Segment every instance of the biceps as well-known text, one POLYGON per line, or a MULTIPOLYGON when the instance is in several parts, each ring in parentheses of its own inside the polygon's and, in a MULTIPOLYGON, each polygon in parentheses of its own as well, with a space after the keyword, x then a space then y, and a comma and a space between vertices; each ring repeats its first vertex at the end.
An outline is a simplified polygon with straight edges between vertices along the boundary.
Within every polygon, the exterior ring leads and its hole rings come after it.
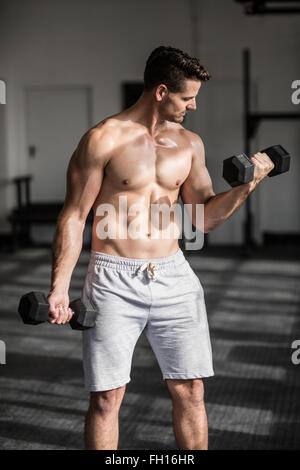
POLYGON ((189 176, 182 186, 180 194, 182 198, 184 204, 203 204, 207 202, 211 197, 215 195, 213 188, 211 179, 207 169, 204 165, 199 173, 195 174, 192 171, 189 176))
POLYGON ((67 174, 67 188, 64 209, 69 213, 75 214, 81 219, 85 220, 87 217, 95 201, 100 190, 103 178, 103 169, 98 166, 95 166, 84 169, 79 169, 76 164, 70 162, 67 174))

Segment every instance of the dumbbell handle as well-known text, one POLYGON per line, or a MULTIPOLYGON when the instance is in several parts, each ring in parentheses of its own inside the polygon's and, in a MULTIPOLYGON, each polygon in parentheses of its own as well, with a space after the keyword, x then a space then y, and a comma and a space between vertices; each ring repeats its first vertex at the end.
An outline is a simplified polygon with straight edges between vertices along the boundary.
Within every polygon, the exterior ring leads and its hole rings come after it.
MULTIPOLYGON (((18 311, 22 319, 25 324, 37 325, 46 322, 49 318, 49 303, 47 298, 43 292, 31 292, 21 297, 19 304, 18 311)), ((69 323, 72 329, 82 330, 90 328, 94 326, 96 317, 96 312, 91 308, 88 310, 79 298, 70 302, 69 307, 74 313, 69 323)))
POLYGON ((283 173, 289 171, 290 167, 290 156, 288 152, 280 145, 276 145, 267 148, 263 150, 261 150, 261 153, 266 153, 275 165, 274 169, 270 172, 268 174, 269 178, 283 173))
MULTIPOLYGON (((223 162, 223 176, 225 179, 232 187, 251 182, 254 177, 254 173, 255 165, 246 154, 241 154, 225 159, 223 162)), ((271 177, 283 173, 289 170, 290 166, 290 156, 286 150, 280 145, 276 145, 262 150, 261 153, 266 153, 273 162, 274 164, 274 169, 269 172, 267 176, 271 177)))
MULTIPOLYGON (((260 153, 266 153, 275 165, 274 169, 268 173, 269 178, 285 172, 289 171, 290 167, 290 156, 286 150, 280 145, 276 145, 267 148, 260 151, 260 153)), ((250 162, 253 165, 250 158, 247 157, 250 162)))

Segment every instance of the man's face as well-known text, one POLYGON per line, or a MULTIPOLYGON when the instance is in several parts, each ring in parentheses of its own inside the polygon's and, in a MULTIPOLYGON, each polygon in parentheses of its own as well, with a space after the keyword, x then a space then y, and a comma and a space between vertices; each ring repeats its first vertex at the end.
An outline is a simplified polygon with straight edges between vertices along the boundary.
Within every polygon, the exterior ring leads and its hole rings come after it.
POLYGON ((175 93, 168 92, 167 96, 165 98, 161 103, 161 109, 160 109, 162 117, 167 120, 172 122, 181 123, 183 120, 187 112, 191 110, 196 110, 196 98, 198 94, 199 90, 201 86, 201 81, 187 80, 185 82, 185 86, 181 92, 175 93))

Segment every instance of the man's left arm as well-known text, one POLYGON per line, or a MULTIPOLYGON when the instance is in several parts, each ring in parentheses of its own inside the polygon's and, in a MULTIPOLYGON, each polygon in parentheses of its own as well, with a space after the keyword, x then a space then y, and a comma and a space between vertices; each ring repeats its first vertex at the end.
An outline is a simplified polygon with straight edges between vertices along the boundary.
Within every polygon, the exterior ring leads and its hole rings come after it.
POLYGON ((211 179, 205 163, 205 149, 201 138, 196 133, 190 133, 191 137, 192 153, 192 160, 190 172, 180 189, 180 195, 184 204, 191 204, 193 208, 192 213, 189 212, 193 225, 201 231, 201 227, 197 227, 195 204, 204 204, 204 233, 208 233, 218 227, 236 211, 264 177, 274 168, 274 164, 266 154, 258 152, 250 159, 255 166, 254 177, 253 181, 233 188, 231 190, 216 195, 213 190, 211 179))

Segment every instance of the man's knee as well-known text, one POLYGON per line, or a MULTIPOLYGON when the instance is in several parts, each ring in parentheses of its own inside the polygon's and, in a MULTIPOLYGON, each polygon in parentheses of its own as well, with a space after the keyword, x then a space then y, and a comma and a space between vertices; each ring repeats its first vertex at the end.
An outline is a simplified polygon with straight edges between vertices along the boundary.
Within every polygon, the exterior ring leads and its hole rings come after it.
POLYGON ((196 406, 200 405, 204 403, 204 387, 202 379, 198 378, 194 379, 166 379, 167 385, 174 404, 189 406, 196 406))
POLYGON ((115 389, 103 391, 95 392, 91 392, 90 397, 90 410, 94 412, 103 414, 108 413, 118 412, 121 405, 124 394, 125 393, 126 385, 115 389))

